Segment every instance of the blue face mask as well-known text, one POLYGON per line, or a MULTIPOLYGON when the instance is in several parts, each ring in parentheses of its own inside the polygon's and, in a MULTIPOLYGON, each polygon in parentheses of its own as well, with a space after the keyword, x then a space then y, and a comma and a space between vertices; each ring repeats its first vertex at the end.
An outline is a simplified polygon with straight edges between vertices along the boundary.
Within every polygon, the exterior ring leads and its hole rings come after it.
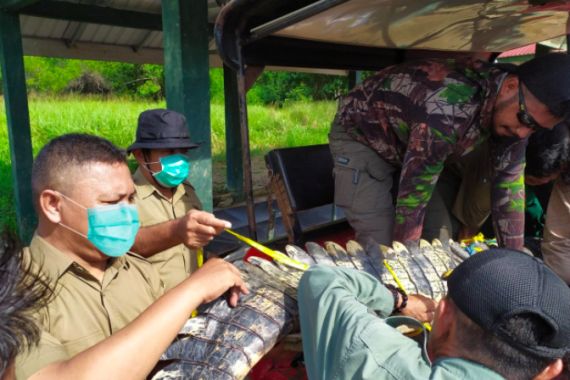
MULTIPOLYGON (((162 186, 168 188, 176 187, 184 181, 188 177, 190 166, 189 160, 187 156, 182 154, 175 154, 166 156, 160 158, 159 161, 162 166, 162 170, 152 174, 158 183, 162 186)), ((145 164, 150 164, 154 162, 148 162, 145 164)))
POLYGON ((86 236, 78 231, 60 223, 64 227, 80 235, 85 237, 99 250, 106 255, 112 257, 118 257, 127 253, 134 243, 140 225, 136 206, 124 203, 112 205, 87 208, 68 197, 60 193, 65 198, 80 207, 87 210, 88 226, 88 231, 86 236))

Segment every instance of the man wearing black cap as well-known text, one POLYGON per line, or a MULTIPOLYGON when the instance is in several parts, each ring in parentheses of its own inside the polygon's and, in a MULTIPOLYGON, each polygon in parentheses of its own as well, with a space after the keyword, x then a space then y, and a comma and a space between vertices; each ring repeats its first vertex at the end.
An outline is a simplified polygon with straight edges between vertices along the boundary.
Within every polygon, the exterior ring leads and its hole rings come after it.
POLYGON ((516 251, 505 249, 492 249, 474 255, 456 268, 448 279, 448 295, 440 301, 434 314, 426 352, 413 340, 403 335, 390 325, 394 322, 387 317, 404 302, 401 297, 395 302, 392 292, 376 279, 368 274, 349 269, 315 266, 308 270, 301 279, 298 296, 305 362, 309 379, 339 380, 344 379, 456 379, 492 380, 497 379, 553 379, 563 371, 562 358, 570 354, 570 288, 539 260, 516 251))
POLYGON ((445 162, 457 160, 489 138, 491 152, 488 158, 493 165, 492 190, 492 213, 496 236, 501 246, 518 249, 523 247, 524 213, 524 192, 523 179, 525 140, 532 131, 541 128, 550 129, 570 115, 570 57, 565 54, 548 54, 534 59, 518 67, 503 67, 480 62, 468 63, 431 59, 388 67, 363 82, 342 99, 329 135, 330 146, 335 164, 335 203, 344 210, 360 241, 365 242, 371 240, 388 245, 394 240, 413 243, 421 239, 425 212, 445 162), (395 208, 392 200, 393 174, 401 169, 395 208))
POLYGON ((192 186, 187 180, 190 167, 190 162, 186 154, 188 150, 197 148, 198 144, 191 141, 185 117, 179 113, 163 109, 155 109, 142 112, 139 117, 135 142, 128 148, 128 152, 132 152, 139 165, 133 176, 136 190, 136 200, 141 226, 132 250, 148 259, 157 269, 166 289, 170 289, 179 283, 197 268, 196 249, 203 246, 224 229, 231 226, 229 222, 215 218, 213 214, 201 211, 201 204, 192 186))

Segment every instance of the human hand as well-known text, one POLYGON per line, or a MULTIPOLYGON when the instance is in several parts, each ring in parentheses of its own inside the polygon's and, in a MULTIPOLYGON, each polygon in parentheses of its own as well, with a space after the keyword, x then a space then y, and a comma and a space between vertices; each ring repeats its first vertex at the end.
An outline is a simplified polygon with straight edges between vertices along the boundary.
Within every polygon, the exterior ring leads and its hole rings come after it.
POLYGON ((202 267, 195 272, 189 277, 189 281, 193 282, 201 298, 201 303, 207 303, 216 299, 229 290, 228 303, 234 308, 237 304, 240 294, 246 294, 250 293, 241 277, 239 270, 232 264, 224 260, 217 258, 212 258, 205 263, 202 267))
POLYGON ((188 247, 193 249, 202 247, 212 240, 214 236, 218 235, 226 228, 231 228, 231 223, 227 221, 217 218, 212 214, 208 212, 196 210, 191 210, 183 217, 178 219, 177 221, 175 232, 182 243, 188 247))
POLYGON ((422 322, 432 322, 437 304, 433 299, 418 294, 408 295, 408 301, 406 306, 401 312, 401 314, 407 316, 412 317, 422 322))

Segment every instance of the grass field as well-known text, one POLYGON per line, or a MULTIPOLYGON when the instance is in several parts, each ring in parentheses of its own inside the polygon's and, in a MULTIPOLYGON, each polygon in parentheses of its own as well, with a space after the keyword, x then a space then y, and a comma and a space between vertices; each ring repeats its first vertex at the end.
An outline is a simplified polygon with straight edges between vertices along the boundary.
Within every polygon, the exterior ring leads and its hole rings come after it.
MULTIPOLYGON (((91 98, 38 98, 30 100, 30 113, 33 150, 35 155, 47 141, 62 134, 76 132, 95 134, 107 138, 117 145, 124 148, 131 144, 134 138, 138 114, 146 109, 165 107, 164 103, 151 103, 119 99, 104 100, 91 98)), ((319 102, 307 103, 289 103, 281 108, 256 105, 248 107, 252 155, 259 156, 274 148, 326 143, 328 130, 336 108, 335 102, 319 102)), ((0 174, 0 228, 15 229, 15 217, 8 137, 3 102, 0 108, 0 163, 2 170, 0 174)), ((215 162, 223 162, 225 157, 225 137, 224 108, 222 104, 212 104, 211 109, 212 143, 212 151, 215 162)))

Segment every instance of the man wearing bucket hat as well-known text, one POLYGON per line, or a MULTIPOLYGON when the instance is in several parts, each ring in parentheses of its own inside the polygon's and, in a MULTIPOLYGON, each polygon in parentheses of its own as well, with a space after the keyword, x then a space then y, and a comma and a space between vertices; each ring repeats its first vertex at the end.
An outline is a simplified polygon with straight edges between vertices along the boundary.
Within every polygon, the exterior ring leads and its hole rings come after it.
POLYGON ((550 129, 570 116, 570 55, 553 53, 538 57, 519 66, 508 66, 432 59, 406 63, 385 68, 356 87, 341 101, 329 135, 330 146, 335 165, 335 203, 343 209, 359 240, 389 244, 394 240, 415 244, 422 236, 427 204, 433 199, 434 190, 445 164, 459 160, 486 140, 490 141, 490 153, 487 158, 493 170, 491 199, 494 230, 500 246, 517 249, 523 248, 524 214, 524 195, 523 176, 526 139, 534 130, 550 129), (400 171, 396 199, 393 203, 393 173, 400 171))
MULTIPOLYGON (((405 317, 388 317, 394 309, 401 308, 404 302, 375 278, 365 273, 343 268, 313 267, 304 274, 300 282, 298 294, 301 328, 305 361, 309 379, 339 380, 344 379, 468 379, 478 380, 509 379, 554 379, 563 372, 563 362, 570 354, 570 288, 538 259, 510 249, 491 249, 472 256, 456 268, 448 279, 448 294, 439 303, 433 315, 432 328, 426 350, 422 350, 416 341, 403 335, 392 326, 400 324, 405 317)), ((408 317, 407 324, 420 323, 408 317)))
POLYGON ((136 203, 139 213, 141 227, 132 250, 148 259, 157 269, 167 290, 179 283, 197 268, 196 249, 202 247, 225 228, 231 226, 229 222, 215 218, 213 214, 201 211, 201 204, 192 186, 187 180, 190 167, 190 162, 186 154, 188 150, 197 148, 198 144, 191 141, 185 116, 174 111, 163 109, 154 109, 142 112, 139 116, 135 142, 128 148, 128 152, 133 154, 139 166, 133 176, 136 190, 136 203))

